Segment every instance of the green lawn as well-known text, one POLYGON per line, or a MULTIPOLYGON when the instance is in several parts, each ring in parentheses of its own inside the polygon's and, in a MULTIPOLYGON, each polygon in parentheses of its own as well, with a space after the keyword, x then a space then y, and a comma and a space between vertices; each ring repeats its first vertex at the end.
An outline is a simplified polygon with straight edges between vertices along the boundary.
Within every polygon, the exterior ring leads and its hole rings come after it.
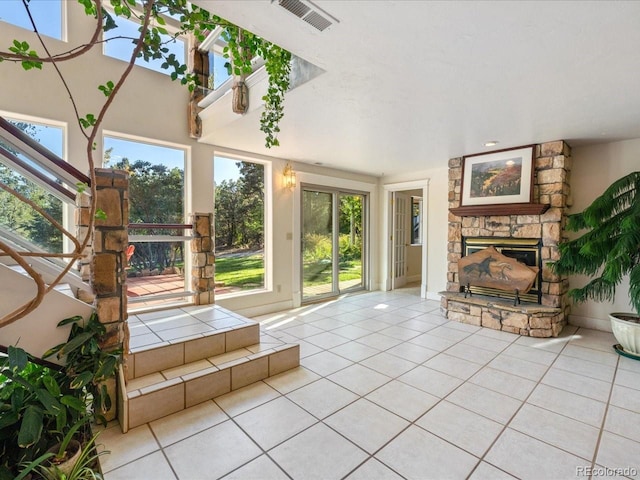
MULTIPOLYGON (((304 264, 303 270, 304 286, 316 286, 331 283, 331 271, 332 267, 330 262, 315 262, 315 263, 304 264)), ((341 264, 339 268, 339 281, 342 282, 361 278, 362 265, 360 261, 349 261, 341 264)))
MULTIPOLYGON (((220 256, 216 258, 215 280, 227 286, 245 289, 259 288, 264 285, 264 262, 262 253, 241 257, 228 257, 220 256)), ((303 269, 304 282, 305 286, 312 286, 330 283, 331 279, 331 263, 319 262, 305 265, 303 269)), ((339 278, 341 282, 361 278, 361 261, 351 261, 340 264, 339 278)))
POLYGON ((223 282, 225 286, 231 286, 246 289, 258 288, 264 285, 264 265, 263 254, 257 254, 253 255, 240 257, 216 257, 215 278, 216 282, 223 282))

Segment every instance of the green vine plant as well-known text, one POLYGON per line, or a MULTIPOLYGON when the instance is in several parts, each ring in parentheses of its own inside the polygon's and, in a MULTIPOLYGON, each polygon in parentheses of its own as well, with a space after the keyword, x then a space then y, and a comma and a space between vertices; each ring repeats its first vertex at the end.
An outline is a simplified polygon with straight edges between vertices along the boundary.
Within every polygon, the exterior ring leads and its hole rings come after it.
POLYGON ((228 74, 237 76, 248 75, 253 72, 252 59, 256 56, 263 57, 268 77, 268 91, 262 98, 265 103, 265 107, 262 113, 260 130, 265 134, 265 145, 268 149, 274 146, 279 146, 278 133, 280 132, 279 123, 284 114, 284 97, 289 88, 291 65, 291 53, 286 50, 234 25, 229 23, 218 17, 214 17, 216 22, 224 28, 224 38, 227 43, 223 51, 223 56, 228 60, 225 64, 228 74))
MULTIPOLYGON (((192 91, 196 88, 198 79, 175 55, 170 53, 167 45, 179 37, 190 36, 200 42, 218 26, 224 30, 228 45, 224 55, 228 60, 228 72, 252 73, 251 57, 260 56, 264 58, 269 80, 268 92, 263 98, 265 104, 260 128, 265 134, 266 147, 278 146, 279 121, 283 118, 285 93, 288 89, 291 53, 249 32, 243 31, 234 25, 185 0, 145 0, 140 4, 135 0, 77 0, 88 16, 94 18, 95 24, 91 37, 81 44, 60 53, 51 53, 32 16, 28 0, 22 1, 39 45, 35 47, 25 40, 15 40, 4 51, 0 45, 0 62, 18 64, 25 70, 53 68, 70 100, 80 130, 86 139, 86 159, 91 182, 91 198, 95 199, 95 166, 94 153, 97 136, 106 115, 128 78, 138 58, 145 60, 162 59, 161 68, 169 70, 171 80, 178 81, 192 91), (125 38, 131 40, 133 46, 130 58, 119 78, 95 87, 105 95, 105 101, 97 113, 81 113, 81 108, 58 64, 74 60, 95 47, 110 41, 125 38), (135 37, 118 36, 103 40, 102 34, 116 28, 118 17, 139 22, 139 35, 135 37), (172 28, 168 28, 167 22, 172 23, 172 28)), ((54 288, 75 263, 70 261, 65 269, 46 288, 40 284, 35 298, 0 319, 0 326, 8 325, 36 309, 47 292, 54 288)), ((23 254, 0 241, 0 249, 26 268, 27 272, 38 282, 36 273, 31 271, 22 259, 23 254)), ((91 234, 87 233, 70 254, 65 254, 71 261, 79 259, 89 242, 91 234)), ((91 232, 96 218, 101 217, 92 199, 87 232, 91 232)), ((19 194, 0 182, 0 187, 19 198, 19 194)), ((35 206, 36 211, 43 215, 42 209, 35 206)), ((61 226, 53 224, 60 231, 61 226)))

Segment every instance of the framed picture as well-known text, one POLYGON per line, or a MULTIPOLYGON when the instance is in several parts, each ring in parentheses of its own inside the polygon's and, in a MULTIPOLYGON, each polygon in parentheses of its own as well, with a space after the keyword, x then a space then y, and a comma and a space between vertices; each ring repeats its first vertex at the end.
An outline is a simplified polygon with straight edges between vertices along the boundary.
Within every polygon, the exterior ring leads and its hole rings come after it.
POLYGON ((463 159, 461 206, 521 203, 531 203, 533 192, 533 145, 522 147, 466 156, 463 159))

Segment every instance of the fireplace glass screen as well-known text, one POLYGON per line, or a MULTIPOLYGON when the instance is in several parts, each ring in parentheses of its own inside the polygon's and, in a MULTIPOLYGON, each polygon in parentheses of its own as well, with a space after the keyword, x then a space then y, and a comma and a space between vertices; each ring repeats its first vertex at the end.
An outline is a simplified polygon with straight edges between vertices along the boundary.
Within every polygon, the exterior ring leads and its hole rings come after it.
MULTIPOLYGON (((540 287, 542 278, 541 243, 541 239, 500 237, 462 237, 462 255, 467 256, 491 246, 504 255, 515 259, 531 267, 538 267, 538 274, 531 289, 526 293, 519 295, 521 301, 541 304, 542 291, 540 287)), ((502 290, 484 287, 471 286, 470 290, 472 294, 486 295, 511 299, 515 299, 515 292, 511 292, 502 290)), ((464 291, 464 286, 460 286, 460 291, 464 291)))

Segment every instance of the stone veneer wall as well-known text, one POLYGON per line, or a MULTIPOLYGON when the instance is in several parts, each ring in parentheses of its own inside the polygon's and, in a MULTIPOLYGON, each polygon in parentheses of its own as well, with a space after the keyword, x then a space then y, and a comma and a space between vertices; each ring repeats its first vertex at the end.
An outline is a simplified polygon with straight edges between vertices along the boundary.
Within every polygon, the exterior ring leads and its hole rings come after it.
MULTIPOLYGON (((94 232, 93 253, 91 260, 91 277, 94 292, 96 296, 95 307, 99 320, 106 326, 106 333, 102 340, 101 347, 108 349, 122 348, 125 353, 125 369, 129 336, 126 320, 128 316, 127 305, 126 268, 127 264, 126 251, 128 244, 129 205, 128 200, 128 173, 120 170, 104 169, 96 169, 96 207, 106 213, 105 219, 96 219, 94 232)), ((107 383, 111 398, 116 398, 115 379, 110 379, 107 383)), ((105 415, 108 420, 115 418, 115 402, 113 402, 114 408, 105 415)))
MULTIPOLYGON (((566 217, 566 208, 570 203, 569 179, 571 167, 571 151, 569 145, 562 141, 555 141, 534 146, 534 172, 533 203, 549 205, 548 211, 539 215, 520 215, 516 206, 509 215, 493 216, 459 216, 449 213, 447 291, 443 293, 442 307, 447 318, 520 334, 543 337, 557 335, 565 324, 569 309, 566 299, 568 280, 553 273, 546 263, 559 259, 558 244, 562 239, 566 217), (461 291, 458 276, 458 261, 461 257, 463 236, 534 238, 542 239, 542 306, 536 305, 528 309, 525 305, 515 308, 501 309, 498 300, 481 305, 465 301, 453 292, 461 291)), ((463 158, 454 158, 449 161, 449 208, 460 207, 463 158)))
POLYGON ((215 255, 213 252, 214 243, 213 236, 213 213, 196 213, 192 215, 193 229, 193 239, 191 240, 192 262, 192 286, 194 293, 194 304, 199 305, 214 304, 214 299, 215 281, 214 277, 215 273, 215 255))

